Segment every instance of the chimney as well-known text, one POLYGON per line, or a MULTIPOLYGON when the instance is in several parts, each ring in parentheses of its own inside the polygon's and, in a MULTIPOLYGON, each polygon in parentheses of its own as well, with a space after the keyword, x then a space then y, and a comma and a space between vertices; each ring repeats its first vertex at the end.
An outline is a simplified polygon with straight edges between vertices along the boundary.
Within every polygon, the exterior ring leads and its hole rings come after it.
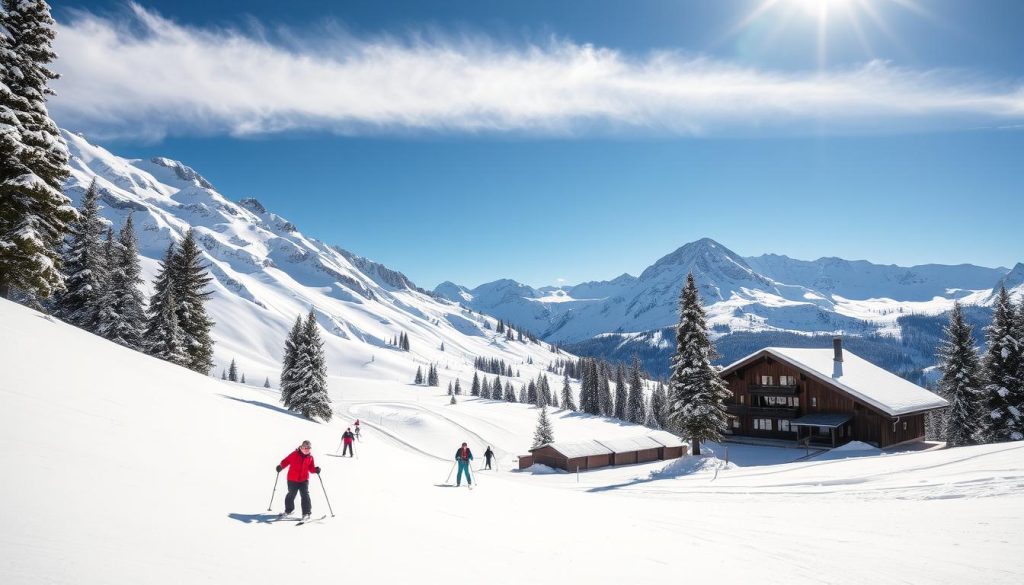
POLYGON ((843 362, 842 340, 842 336, 833 336, 834 362, 843 362))

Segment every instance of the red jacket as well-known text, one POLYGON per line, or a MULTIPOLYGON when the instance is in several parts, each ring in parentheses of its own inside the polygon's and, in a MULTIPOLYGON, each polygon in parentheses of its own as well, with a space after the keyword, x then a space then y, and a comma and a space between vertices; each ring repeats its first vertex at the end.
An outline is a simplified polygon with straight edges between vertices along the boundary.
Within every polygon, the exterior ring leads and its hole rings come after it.
POLYGON ((304 455, 297 449, 281 461, 280 466, 283 468, 288 467, 287 481, 304 482, 309 480, 309 474, 315 472, 315 467, 313 455, 304 455))
POLYGON ((352 432, 348 431, 347 431, 343 433, 342 437, 344 444, 352 444, 354 439, 354 436, 352 432))

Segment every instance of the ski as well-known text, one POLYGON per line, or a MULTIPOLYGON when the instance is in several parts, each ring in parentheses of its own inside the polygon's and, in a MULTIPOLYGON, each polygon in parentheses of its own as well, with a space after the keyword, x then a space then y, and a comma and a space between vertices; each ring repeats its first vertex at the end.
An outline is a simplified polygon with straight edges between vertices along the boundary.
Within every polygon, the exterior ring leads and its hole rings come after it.
POLYGON ((327 515, 325 514, 318 518, 310 518, 306 520, 300 520, 295 526, 301 526, 308 523, 321 521, 326 519, 327 515))

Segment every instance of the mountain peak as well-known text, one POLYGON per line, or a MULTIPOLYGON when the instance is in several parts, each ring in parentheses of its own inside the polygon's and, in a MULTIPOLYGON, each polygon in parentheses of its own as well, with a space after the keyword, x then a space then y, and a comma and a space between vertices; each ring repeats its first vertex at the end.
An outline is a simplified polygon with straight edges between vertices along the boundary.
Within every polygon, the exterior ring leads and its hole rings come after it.
POLYGON ((188 166, 178 161, 164 157, 154 157, 149 161, 154 165, 165 168, 173 172, 176 177, 181 181, 194 184, 196 186, 212 190, 215 190, 214 186, 195 170, 188 166))

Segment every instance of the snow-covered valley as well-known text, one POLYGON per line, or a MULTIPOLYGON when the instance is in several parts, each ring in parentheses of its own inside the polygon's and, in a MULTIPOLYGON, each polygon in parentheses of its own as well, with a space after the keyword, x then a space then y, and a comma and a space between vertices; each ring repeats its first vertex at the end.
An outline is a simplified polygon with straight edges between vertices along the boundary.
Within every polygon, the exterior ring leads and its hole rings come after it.
MULTIPOLYGON (((532 406, 466 398, 451 406, 443 390, 409 385, 401 376, 406 366, 378 363, 372 376, 340 375, 332 363, 329 384, 337 418, 329 424, 312 423, 279 408, 277 391, 205 377, 121 347, 8 301, 0 301, 0 355, 6 356, 0 379, 0 464, 3 468, 0 583, 277 583, 298 580, 385 583, 439 583, 454 580, 493 583, 663 583, 677 578, 798 583, 933 582, 1019 583, 1024 509, 1024 444, 1005 444, 901 454, 806 455, 802 449, 731 446, 731 465, 709 457, 607 469, 576 475, 508 471, 528 445, 538 411, 532 406), (282 506, 283 486, 278 484, 271 512, 266 511, 275 480, 274 466, 303 439, 310 439, 323 482, 310 481, 315 516, 328 513, 326 520, 299 527, 272 519, 282 506), (498 470, 478 472, 475 491, 445 487, 454 449, 467 440, 478 458, 487 444, 499 452, 498 470), (361 418, 365 431, 354 458, 334 458, 340 433, 355 417, 361 418)), ((643 429, 615 421, 556 410, 552 418, 559 439, 629 436, 643 429)), ((451 376, 472 377, 471 365, 441 373, 442 388, 451 376)))

